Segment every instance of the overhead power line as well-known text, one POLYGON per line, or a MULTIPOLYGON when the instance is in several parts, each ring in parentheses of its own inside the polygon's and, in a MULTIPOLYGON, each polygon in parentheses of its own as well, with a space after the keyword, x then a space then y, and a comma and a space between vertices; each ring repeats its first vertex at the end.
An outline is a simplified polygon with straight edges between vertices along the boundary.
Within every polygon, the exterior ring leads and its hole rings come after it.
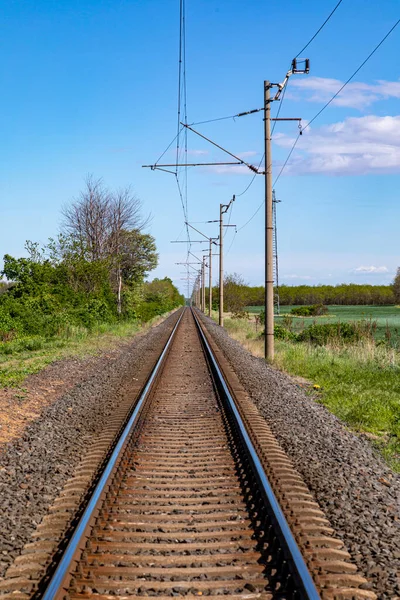
POLYGON ((298 58, 317 36, 325 26, 338 8, 340 4, 341 4, 343 0, 339 0, 339 1, 326 19, 316 32, 308 42, 300 51, 296 56, 295 58, 298 58))
POLYGON ((277 177, 274 182, 274 187, 277 182, 282 174, 298 142, 301 134, 304 131, 314 122, 343 90, 352 80, 357 74, 365 65, 400 23, 400 18, 391 28, 386 34, 374 48, 366 58, 339 89, 330 99, 314 116, 301 130, 296 138, 290 151, 277 177))
POLYGON ((332 102, 342 91, 350 82, 369 60, 386 40, 394 30, 400 23, 400 18, 391 28, 381 40, 375 47, 367 57, 353 73, 340 88, 332 97, 312 119, 307 123, 303 129, 303 131, 309 127, 318 117, 332 102))
MULTIPOLYGON (((316 114, 301 130, 301 131, 297 136, 285 161, 280 170, 280 171, 273 184, 275 186, 287 165, 300 138, 301 133, 309 127, 322 113, 332 102, 351 81, 375 53, 400 23, 400 18, 374 48, 366 58, 339 89, 332 97, 316 114)), ((264 200, 245 224, 238 229, 239 232, 248 225, 254 218, 262 207, 264 203, 264 200)), ((245 191, 245 193, 253 181, 252 180, 245 191)), ((300 51, 302 52, 307 46, 306 46, 300 51)), ((244 193, 236 195, 239 196, 244 193)))
MULTIPOLYGON (((335 12, 343 0, 339 0, 339 1, 326 19, 316 32, 312 37, 296 56, 297 59, 303 52, 312 42, 317 36, 328 22, 335 12)), ((287 86, 286 84, 282 92, 282 96, 279 105, 275 118, 278 118, 282 107, 284 98, 287 86)), ((235 195, 238 197, 244 195, 249 189, 254 182, 255 176, 253 176, 250 182, 243 192, 235 195)), ((275 121, 273 125, 271 133, 272 138, 276 125, 277 121, 275 121)), ((248 222, 257 214, 262 205, 261 205, 253 216, 248 222)), ((258 171, 264 159, 264 154, 258 168, 258 171)))

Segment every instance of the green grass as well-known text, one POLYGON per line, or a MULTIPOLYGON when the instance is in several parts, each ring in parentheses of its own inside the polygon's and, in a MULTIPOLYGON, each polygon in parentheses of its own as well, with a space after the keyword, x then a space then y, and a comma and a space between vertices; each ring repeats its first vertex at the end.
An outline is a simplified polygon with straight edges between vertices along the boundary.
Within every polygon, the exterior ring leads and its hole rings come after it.
POLYGON ((320 390, 316 395, 316 399, 325 406, 334 414, 356 431, 372 434, 374 442, 394 469, 400 472, 400 357, 397 351, 362 342, 354 346, 343 348, 315 347, 307 344, 278 341, 276 345, 276 353, 275 364, 281 369, 291 374, 300 376, 320 386, 320 390))
MULTIPOLYGON (((277 340, 275 346, 275 366, 292 375, 301 377, 310 382, 304 386, 316 401, 324 405, 354 431, 368 436, 394 470, 400 472, 400 354, 398 350, 384 345, 377 345, 371 341, 365 340, 349 346, 314 346, 304 343, 277 340), (321 386, 318 391, 314 390, 314 385, 321 386)), ((253 321, 225 318, 225 326, 230 335, 241 342, 249 350, 259 356, 263 356, 263 341, 255 331, 255 325, 253 321)), ((361 308, 373 309, 373 319, 381 311, 382 319, 396 318, 396 307, 329 307, 334 309, 341 308, 333 318, 345 320, 360 320, 361 308), (342 318, 346 313, 348 318, 342 318)), ((326 318, 320 318, 319 322, 326 322, 326 318)), ((306 319, 306 323, 312 323, 313 319, 306 319)))
POLYGON ((90 332, 84 327, 71 327, 61 337, 48 340, 39 337, 23 338, 0 344, 0 387, 19 387, 27 376, 38 372, 53 362, 65 358, 75 357, 82 358, 97 354, 102 351, 114 348, 122 340, 131 338, 140 331, 147 329, 162 319, 158 317, 142 326, 137 322, 122 322, 114 324, 100 324, 90 332))
MULTIPOLYGON (((297 317, 293 316, 292 327, 293 331, 297 333, 301 331, 306 327, 313 323, 328 323, 367 320, 377 321, 377 327, 374 335, 375 339, 380 340, 386 339, 390 335, 390 343, 394 346, 400 348, 400 307, 392 306, 344 306, 332 305, 328 307, 328 314, 317 317, 297 317)), ((285 315, 290 315, 290 310, 296 306, 280 306, 280 312, 281 316, 275 316, 275 322, 284 325, 285 315)), ((249 306, 244 309, 251 314, 257 314, 264 308, 260 306, 249 306)))

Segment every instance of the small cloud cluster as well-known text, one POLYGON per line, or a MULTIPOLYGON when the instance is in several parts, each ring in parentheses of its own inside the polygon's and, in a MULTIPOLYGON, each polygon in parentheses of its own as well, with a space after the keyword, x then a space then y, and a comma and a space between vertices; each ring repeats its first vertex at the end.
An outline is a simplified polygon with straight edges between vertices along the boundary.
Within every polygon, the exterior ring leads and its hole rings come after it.
POLYGON ((192 149, 188 149, 187 152, 188 155, 199 156, 205 156, 209 154, 209 151, 205 150, 192 149))
POLYGON ((354 269, 352 273, 364 275, 365 274, 377 274, 388 273, 389 269, 385 266, 376 266, 370 265, 372 266, 360 266, 354 269))
POLYGON ((284 275, 283 274, 282 279, 300 280, 304 280, 308 281, 312 279, 312 277, 308 275, 289 274, 288 275, 284 275))
MULTIPOLYGON (((352 117, 336 123, 316 129, 307 128, 297 146, 298 152, 294 157, 285 170, 285 174, 296 174, 323 173, 333 175, 362 175, 370 173, 393 173, 400 172, 400 116, 383 116, 369 115, 362 117, 352 117)), ((275 143, 284 148, 291 148, 294 139, 283 134, 275 136, 275 143)))
MULTIPOLYGON (((333 100, 332 104, 343 107, 349 107, 359 109, 363 109, 368 106, 379 100, 393 98, 400 98, 400 81, 391 81, 379 80, 372 84, 368 84, 360 82, 352 82, 346 85, 343 91, 333 100)), ((345 83, 340 80, 330 78, 312 77, 294 79, 290 83, 290 87, 305 92, 305 98, 291 93, 286 94, 288 98, 299 100, 305 100, 310 102, 325 103, 331 99, 332 97, 345 83)))

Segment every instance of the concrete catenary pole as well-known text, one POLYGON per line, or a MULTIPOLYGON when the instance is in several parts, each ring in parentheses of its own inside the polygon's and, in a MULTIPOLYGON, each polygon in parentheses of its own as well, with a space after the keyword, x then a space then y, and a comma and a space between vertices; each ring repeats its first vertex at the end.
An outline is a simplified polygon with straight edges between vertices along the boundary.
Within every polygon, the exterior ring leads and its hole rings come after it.
POLYGON ((205 298, 205 269, 206 265, 205 260, 206 260, 206 256, 203 256, 202 269, 202 310, 205 314, 206 307, 205 298))
POLYGON ((273 285, 273 205, 272 182, 272 164, 271 143, 270 120, 270 81, 264 81, 264 129, 265 151, 265 358, 271 362, 274 358, 274 308, 273 285))
POLYGON ((237 226, 232 224, 224 225, 223 216, 229 209, 232 204, 235 200, 235 194, 227 205, 220 204, 220 217, 219 221, 220 227, 219 244, 220 248, 219 257, 219 325, 223 327, 224 319, 224 283, 223 279, 224 275, 223 262, 223 249, 224 227, 228 228, 231 227, 235 227, 237 226))
POLYGON ((219 257, 219 325, 223 326, 224 317, 223 314, 223 262, 223 218, 224 210, 223 212, 224 205, 220 203, 220 223, 219 244, 220 248, 219 257))
POLYGON ((209 301, 208 314, 211 319, 212 305, 212 247, 213 241, 211 237, 209 240, 209 301))

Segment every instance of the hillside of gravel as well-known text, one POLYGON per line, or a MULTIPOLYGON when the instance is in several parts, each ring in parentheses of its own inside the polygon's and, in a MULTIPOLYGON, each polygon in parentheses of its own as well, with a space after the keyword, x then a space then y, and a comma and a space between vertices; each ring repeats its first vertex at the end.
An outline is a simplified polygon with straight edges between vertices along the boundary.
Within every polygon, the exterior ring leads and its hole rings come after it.
POLYGON ((178 311, 144 335, 136 337, 129 344, 123 343, 120 348, 86 361, 75 359, 53 364, 49 369, 33 377, 44 381, 65 379, 69 373, 72 379, 75 371, 79 373, 78 382, 57 397, 52 404, 44 409, 40 416, 28 425, 21 437, 2 447, 0 451, 0 505, 2 509, 2 517, 0 521, 0 576, 4 575, 6 569, 25 544, 66 481, 71 475, 85 450, 100 430, 114 408, 128 391, 130 382, 143 365, 146 355, 152 348, 160 346, 162 340, 166 340, 178 317, 178 311))
POLYGON ((253 356, 210 319, 201 315, 202 320, 230 362, 244 386, 270 425, 281 445, 290 457, 351 554, 361 573, 370 580, 369 587, 375 591, 380 599, 400 599, 400 477, 391 471, 367 441, 350 432, 341 422, 326 409, 304 393, 288 376, 266 364, 264 360, 253 356))

